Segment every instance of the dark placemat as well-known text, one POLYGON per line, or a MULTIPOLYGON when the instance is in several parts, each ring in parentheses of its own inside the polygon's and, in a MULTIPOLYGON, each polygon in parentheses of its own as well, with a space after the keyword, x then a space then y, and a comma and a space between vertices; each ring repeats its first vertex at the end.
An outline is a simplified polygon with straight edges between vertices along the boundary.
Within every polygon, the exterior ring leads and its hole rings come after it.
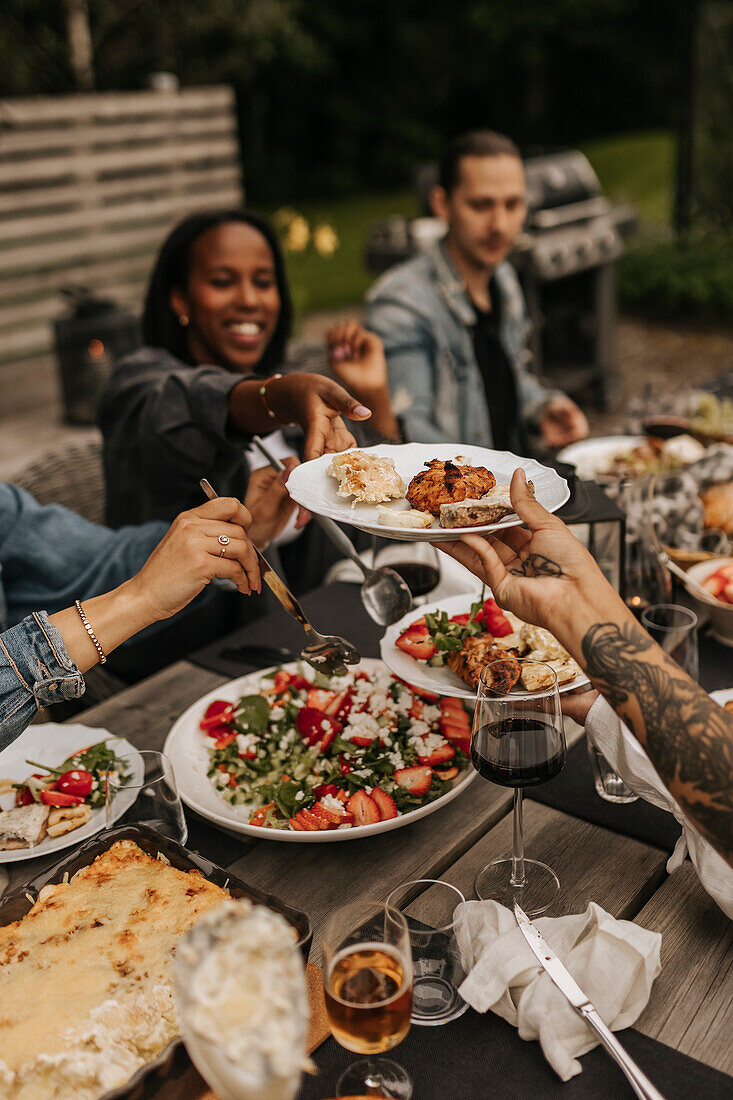
MULTIPOLYGON (((511 1098, 543 1097, 573 1100, 632 1097, 632 1089, 612 1059, 599 1046, 581 1058, 583 1072, 565 1083, 560 1080, 545 1060, 538 1041, 522 1041, 514 1028, 491 1012, 481 1015, 470 1009, 463 1017, 444 1027, 413 1027, 403 1043, 385 1056, 401 1063, 414 1079, 414 1100, 484 1100, 488 1097, 511 1098)), ((729 1100, 733 1092, 733 1078, 631 1029, 618 1033, 624 1047, 668 1100, 688 1100, 692 1095, 712 1100, 729 1100)), ((323 1100, 336 1095, 336 1083, 343 1070, 358 1058, 329 1039, 313 1055, 319 1075, 305 1079, 296 1100, 323 1100)))
MULTIPOLYGON (((222 657, 222 651, 241 645, 276 646, 300 652, 304 636, 301 628, 285 611, 266 589, 267 611, 261 618, 233 632, 225 638, 190 655, 189 659, 194 663, 229 678, 234 678, 273 662, 257 660, 256 656, 242 661, 233 661, 222 657)), ((325 634, 337 634, 352 642, 364 657, 377 657, 379 653, 379 641, 385 629, 370 619, 363 607, 358 584, 335 583, 314 590, 300 599, 303 610, 316 629, 325 634)))
POLYGON ((618 804, 605 801, 596 793, 585 738, 569 751, 565 768, 558 776, 539 787, 524 792, 527 797, 591 823, 634 838, 667 851, 672 852, 681 832, 681 827, 672 815, 641 799, 634 803, 618 804))

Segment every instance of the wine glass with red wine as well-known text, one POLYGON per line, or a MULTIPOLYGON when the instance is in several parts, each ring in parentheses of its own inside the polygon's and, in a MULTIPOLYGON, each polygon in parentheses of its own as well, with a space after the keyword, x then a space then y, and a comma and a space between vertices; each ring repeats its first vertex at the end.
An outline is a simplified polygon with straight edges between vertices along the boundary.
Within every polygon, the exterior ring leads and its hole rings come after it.
POLYGON ((522 665, 532 679, 545 684, 539 690, 529 691, 519 685, 507 692, 492 688, 491 664, 483 669, 477 695, 471 741, 471 758, 474 767, 483 778, 500 785, 512 788, 514 792, 513 857, 494 861, 480 871, 475 881, 476 895, 483 900, 494 899, 512 910, 515 899, 530 916, 540 915, 553 903, 560 891, 559 879, 547 864, 524 857, 522 806, 522 791, 547 781, 562 771, 566 758, 566 743, 556 675, 551 666, 540 662, 522 661, 522 665))
POLYGON ((358 902, 341 907, 327 921, 322 938, 325 1003, 332 1034, 342 1047, 368 1056, 349 1066, 337 1084, 338 1096, 359 1096, 374 1095, 409 1100, 412 1095, 412 1081, 402 1066, 391 1060, 373 1057, 401 1043, 409 1031, 412 1013, 413 970, 409 930, 403 914, 382 902, 358 902))
POLYGON ((439 554, 435 547, 426 542, 411 543, 375 538, 374 555, 375 567, 385 566, 394 570, 407 583, 415 605, 426 602, 428 595, 440 584, 441 574, 439 554))

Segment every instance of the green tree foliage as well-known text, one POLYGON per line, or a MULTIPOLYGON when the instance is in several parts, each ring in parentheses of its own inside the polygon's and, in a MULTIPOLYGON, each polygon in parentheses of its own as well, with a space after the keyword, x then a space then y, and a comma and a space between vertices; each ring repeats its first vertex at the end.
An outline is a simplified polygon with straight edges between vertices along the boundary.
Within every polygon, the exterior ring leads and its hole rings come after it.
MULTIPOLYGON (((452 0, 448 3, 397 0, 88 0, 98 88, 140 88, 151 71, 166 70, 176 73, 183 84, 230 82, 238 91, 244 161, 250 192, 256 200, 344 193, 407 182, 417 162, 432 156, 444 137, 471 126, 492 126, 510 133, 526 146, 576 143, 588 137, 670 124, 674 115, 675 13, 680 0, 452 0)), ((73 87, 67 56, 62 0, 5 0, 0 17, 0 96, 72 91, 73 87)))

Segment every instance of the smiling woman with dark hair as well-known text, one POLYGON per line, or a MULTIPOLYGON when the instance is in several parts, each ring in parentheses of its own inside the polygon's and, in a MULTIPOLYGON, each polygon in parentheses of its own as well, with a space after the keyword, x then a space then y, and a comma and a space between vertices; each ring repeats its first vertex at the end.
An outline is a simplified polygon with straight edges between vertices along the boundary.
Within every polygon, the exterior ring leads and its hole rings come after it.
POLYGON ((254 516, 250 536, 261 549, 282 534, 294 511, 281 476, 268 468, 250 472, 243 454, 255 433, 270 433, 287 424, 298 424, 305 433, 304 458, 349 447, 355 443, 342 418, 364 420, 371 413, 332 379, 313 373, 292 372, 283 378, 278 372, 290 329, 292 312, 282 256, 275 232, 266 220, 246 210, 197 213, 181 221, 164 242, 152 273, 143 316, 145 347, 118 362, 99 404, 107 485, 107 520, 112 527, 154 519, 170 520, 177 513, 201 502, 200 477, 208 477, 220 494, 240 497, 254 516))

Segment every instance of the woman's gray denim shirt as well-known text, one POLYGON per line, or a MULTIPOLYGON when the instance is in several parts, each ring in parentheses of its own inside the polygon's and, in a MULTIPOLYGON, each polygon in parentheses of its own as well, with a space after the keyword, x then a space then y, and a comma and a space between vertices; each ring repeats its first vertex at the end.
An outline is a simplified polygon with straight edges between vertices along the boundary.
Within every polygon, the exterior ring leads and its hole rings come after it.
MULTIPOLYGON (((484 385, 475 356, 472 330, 477 320, 473 304, 441 241, 420 255, 385 273, 368 292, 366 326, 381 337, 385 348, 394 413, 400 417, 406 438, 417 443, 459 442, 486 447, 492 447, 491 426, 484 385)), ((495 280, 503 301, 499 337, 514 375, 521 418, 517 446, 522 429, 538 416, 543 405, 558 393, 547 389, 529 370, 530 354, 528 343, 531 325, 519 282, 513 267, 505 261, 495 269, 495 280)))
POLYGON ((17 487, 0 482, 0 751, 8 746, 29 724, 38 708, 65 699, 76 699, 84 692, 84 678, 68 654, 60 633, 47 616, 74 604, 74 599, 86 599, 115 588, 138 570, 166 530, 166 524, 157 522, 115 531, 87 521, 67 509, 54 505, 41 506, 31 495, 17 487))

